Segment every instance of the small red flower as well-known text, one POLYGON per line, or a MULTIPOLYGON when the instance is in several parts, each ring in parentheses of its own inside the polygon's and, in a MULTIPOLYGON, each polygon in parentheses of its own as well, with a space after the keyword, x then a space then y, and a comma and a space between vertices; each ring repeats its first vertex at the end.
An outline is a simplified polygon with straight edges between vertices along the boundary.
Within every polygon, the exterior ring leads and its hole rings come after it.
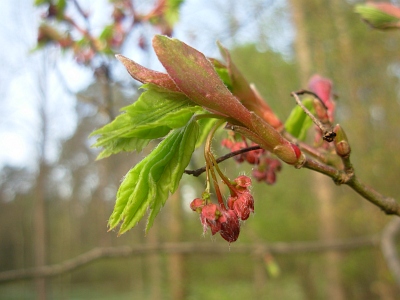
POLYGON ((221 224, 220 234, 222 238, 223 238, 230 243, 236 241, 239 235, 240 231, 240 225, 238 217, 233 210, 222 211, 223 216, 226 218, 226 221, 222 223, 221 224))
POLYGON ((200 213, 205 204, 205 200, 200 198, 198 198, 194 199, 190 204, 190 207, 192 210, 197 212, 200 213))
POLYGON ((234 180, 234 181, 238 187, 244 188, 247 189, 247 187, 251 186, 251 178, 247 177, 249 176, 242 175, 238 177, 234 180))
POLYGON ((202 207, 202 210, 200 216, 201 221, 203 225, 204 231, 206 231, 208 226, 210 228, 213 236, 214 235, 221 229, 221 224, 220 220, 219 220, 222 214, 216 204, 211 203, 202 207))
POLYGON ((242 220, 247 220, 249 217, 250 213, 254 212, 254 199, 252 195, 251 196, 250 191, 247 190, 239 194, 239 196, 235 197, 230 197, 228 200, 228 207, 235 212, 236 215, 242 220))

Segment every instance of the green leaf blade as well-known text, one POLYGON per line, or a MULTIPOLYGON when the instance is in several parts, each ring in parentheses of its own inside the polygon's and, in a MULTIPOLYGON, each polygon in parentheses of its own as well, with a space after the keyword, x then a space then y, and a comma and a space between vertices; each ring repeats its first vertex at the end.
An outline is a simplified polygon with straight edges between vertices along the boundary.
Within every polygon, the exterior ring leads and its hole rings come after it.
POLYGON ((121 223, 119 234, 123 234, 137 224, 143 217, 148 209, 150 211, 149 217, 146 229, 147 231, 153 223, 155 218, 170 194, 176 191, 184 171, 190 160, 196 144, 199 132, 199 127, 196 121, 192 119, 185 127, 173 131, 144 159, 132 169, 128 173, 118 190, 116 204, 113 212, 108 223, 111 230, 121 223))
POLYGON ((90 135, 101 135, 92 147, 103 147, 104 151, 100 153, 98 159, 123 151, 140 151, 148 144, 150 140, 160 138, 165 136, 173 129, 180 128, 186 125, 194 113, 202 110, 200 106, 195 106, 184 94, 173 92, 148 84, 143 87, 148 89, 139 98, 135 103, 123 108, 125 112, 115 118, 115 120, 101 128, 95 131, 90 135))
MULTIPOLYGON (((307 130, 312 126, 313 122, 306 114, 300 106, 295 106, 292 111, 285 123, 285 127, 286 131, 292 135, 300 140, 304 140, 306 138, 307 130)), ((310 112, 314 112, 313 99, 311 98, 307 98, 302 101, 304 105, 310 112)))

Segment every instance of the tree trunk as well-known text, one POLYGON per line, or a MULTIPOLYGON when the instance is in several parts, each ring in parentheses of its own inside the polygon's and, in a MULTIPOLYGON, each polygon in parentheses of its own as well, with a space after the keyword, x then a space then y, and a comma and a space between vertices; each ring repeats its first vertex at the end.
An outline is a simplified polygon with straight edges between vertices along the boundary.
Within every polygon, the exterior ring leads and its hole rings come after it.
MULTIPOLYGON (((318 51, 320 55, 314 59, 310 50, 310 37, 307 31, 304 7, 308 4, 302 0, 291 0, 293 21, 297 31, 295 43, 295 48, 298 66, 299 65, 300 81, 306 89, 307 80, 310 78, 312 70, 311 71, 312 62, 319 66, 319 70, 324 69, 323 64, 324 51, 321 49, 318 51)), ((317 202, 321 225, 320 236, 323 241, 330 241, 336 238, 336 222, 334 216, 335 207, 333 203, 334 199, 331 180, 323 175, 314 172, 312 176, 312 186, 317 202)), ((340 254, 334 250, 326 254, 326 273, 328 284, 326 299, 340 300, 345 298, 343 288, 341 283, 339 266, 340 258, 340 254)))
MULTIPOLYGON (((46 187, 47 183, 48 167, 46 163, 46 146, 48 139, 48 127, 49 127, 46 108, 47 108, 48 99, 47 92, 47 69, 46 54, 44 53, 42 57, 42 66, 41 73, 38 77, 38 87, 39 91, 38 95, 39 109, 38 113, 41 121, 41 127, 40 134, 41 138, 39 146, 39 151, 38 155, 39 159, 38 173, 34 195, 33 215, 34 241, 34 257, 35 267, 40 267, 46 265, 46 252, 47 248, 46 225, 46 187)), ((37 299, 42 300, 46 300, 46 280, 43 278, 37 278, 35 281, 37 299)))
MULTIPOLYGON (((34 253, 35 267, 41 267, 46 265, 46 210, 45 195, 46 185, 47 167, 43 161, 40 166, 35 192, 34 199, 34 253)), ((46 280, 43 278, 36 278, 35 281, 36 291, 37 295, 37 299, 42 300, 46 299, 46 280)))

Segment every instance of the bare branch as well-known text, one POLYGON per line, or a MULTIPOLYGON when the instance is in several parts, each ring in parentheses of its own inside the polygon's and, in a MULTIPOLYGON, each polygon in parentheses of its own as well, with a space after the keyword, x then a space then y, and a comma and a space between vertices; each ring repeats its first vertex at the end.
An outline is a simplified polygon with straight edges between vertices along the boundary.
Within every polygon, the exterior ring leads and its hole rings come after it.
POLYGON ((380 208, 387 214, 392 214, 400 216, 400 204, 393 198, 384 196, 376 191, 372 188, 364 184, 354 175, 349 181, 344 183, 349 186, 355 191, 367 200, 380 208))
POLYGON ((337 251, 347 251, 361 248, 376 247, 379 245, 379 237, 374 236, 370 237, 364 237, 348 240, 304 242, 285 243, 281 242, 270 244, 263 243, 248 245, 241 245, 227 246, 226 244, 204 243, 173 243, 138 245, 132 247, 128 246, 105 248, 95 248, 85 253, 74 258, 58 264, 23 270, 16 270, 0 272, 0 283, 5 282, 43 277, 51 277, 67 273, 98 260, 106 258, 113 258, 130 257, 134 255, 146 255, 161 252, 171 254, 171 253, 190 254, 223 254, 230 253, 263 255, 268 253, 275 254, 293 254, 314 252, 337 251))
POLYGON ((384 196, 372 188, 366 185, 360 181, 354 172, 350 172, 339 170, 335 168, 324 164, 310 158, 307 158, 303 166, 304 167, 318 172, 326 175, 332 178, 337 185, 345 184, 352 188, 356 192, 364 198, 375 205, 382 209, 386 214, 390 214, 400 216, 400 204, 393 198, 384 196))

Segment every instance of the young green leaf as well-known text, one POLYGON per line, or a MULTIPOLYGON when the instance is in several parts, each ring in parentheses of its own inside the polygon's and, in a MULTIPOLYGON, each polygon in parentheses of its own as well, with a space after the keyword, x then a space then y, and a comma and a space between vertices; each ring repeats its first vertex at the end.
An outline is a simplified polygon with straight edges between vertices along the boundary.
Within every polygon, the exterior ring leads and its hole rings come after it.
POLYGON ((215 123, 216 123, 217 119, 213 118, 204 118, 198 120, 199 128, 199 136, 196 144, 196 148, 200 147, 203 143, 210 132, 215 123))
POLYGON ((143 148, 147 146, 152 139, 144 139, 138 138, 132 137, 134 138, 117 138, 105 146, 105 149, 97 156, 97 160, 99 160, 110 156, 111 155, 116 154, 123 151, 124 152, 131 152, 135 151, 138 152, 142 151, 143 148))
MULTIPOLYGON (((304 140, 306 137, 307 130, 311 127, 313 123, 311 119, 305 113, 300 106, 295 106, 292 111, 285 123, 285 127, 286 131, 292 135, 300 140, 304 140)), ((302 102, 307 109, 311 112, 314 112, 313 99, 311 98, 305 98, 302 102)))
POLYGON ((232 83, 230 78, 229 73, 226 67, 220 67, 214 66, 214 68, 218 75, 225 85, 231 92, 232 90, 232 83))
POLYGON ((105 149, 98 158, 103 158, 115 153, 134 150, 139 151, 152 139, 160 138, 168 134, 171 129, 179 128, 185 126, 195 112, 203 110, 199 106, 195 106, 184 94, 169 91, 150 84, 142 86, 148 90, 143 93, 136 102, 129 106, 122 108, 125 112, 117 117, 114 121, 95 131, 90 135, 101 135, 93 147, 104 147, 105 149))
POLYGON ((191 158, 198 137, 199 129, 197 122, 192 119, 185 127, 173 131, 145 158, 132 169, 128 173, 124 179, 118 191, 114 210, 109 220, 109 226, 110 230, 114 229, 118 224, 122 223, 118 234, 122 234, 136 225, 138 221, 142 218, 149 208, 150 212, 146 231, 150 228, 156 216, 166 201, 170 193, 175 192, 178 186, 183 173, 191 158))

